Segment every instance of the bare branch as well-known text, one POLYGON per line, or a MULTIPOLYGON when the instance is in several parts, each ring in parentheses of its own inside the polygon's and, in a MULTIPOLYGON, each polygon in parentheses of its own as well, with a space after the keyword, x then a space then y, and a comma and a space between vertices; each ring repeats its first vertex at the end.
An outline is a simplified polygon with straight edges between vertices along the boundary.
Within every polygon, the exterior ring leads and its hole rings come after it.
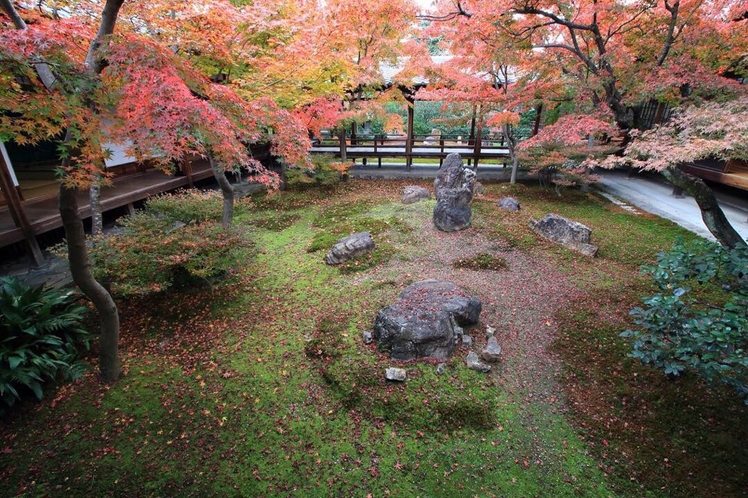
POLYGON ((416 15, 417 19, 421 20, 437 22, 448 21, 452 20, 460 16, 463 16, 467 18, 471 18, 473 14, 465 10, 459 1, 454 2, 456 11, 451 12, 444 15, 438 16, 431 15, 427 14, 420 14, 416 15))

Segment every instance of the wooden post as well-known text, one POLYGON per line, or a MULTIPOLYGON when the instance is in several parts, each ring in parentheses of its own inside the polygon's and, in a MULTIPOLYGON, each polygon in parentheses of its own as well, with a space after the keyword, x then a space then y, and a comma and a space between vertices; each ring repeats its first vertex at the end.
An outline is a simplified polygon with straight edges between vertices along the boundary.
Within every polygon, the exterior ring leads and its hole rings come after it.
POLYGON ((411 99, 408 99, 407 126, 407 132, 405 152, 406 154, 406 170, 410 171, 412 164, 412 153, 413 143, 414 113, 414 109, 415 101, 411 99))
POLYGON ((346 135, 345 128, 341 127, 339 136, 340 152, 341 161, 345 162, 347 160, 346 139, 346 135))
MULTIPOLYGON (((475 132, 475 141, 473 150, 474 158, 474 170, 477 172, 478 165, 481 152, 482 140, 482 119, 479 118, 477 122, 477 128, 475 132)), ((476 112, 480 112, 480 107, 476 106, 476 112)), ((474 118, 475 120, 475 113, 474 118)))
POLYGON ((34 233, 23 208, 21 201, 12 179, 10 172, 10 161, 5 148, 4 144, 0 141, 0 182, 0 186, 7 200, 10 212, 16 226, 21 228, 27 243, 30 254, 35 264, 39 266, 44 263, 44 257, 34 233))
POLYGON ((194 187, 193 173, 192 168, 192 162, 188 160, 183 160, 180 164, 181 169, 187 178, 189 187, 192 188, 194 187))

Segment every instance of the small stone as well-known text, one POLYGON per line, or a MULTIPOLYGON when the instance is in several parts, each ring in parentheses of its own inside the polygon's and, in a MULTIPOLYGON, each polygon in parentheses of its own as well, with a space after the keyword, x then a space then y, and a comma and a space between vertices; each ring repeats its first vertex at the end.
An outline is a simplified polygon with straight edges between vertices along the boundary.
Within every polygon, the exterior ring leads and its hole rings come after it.
POLYGON ((372 332, 367 330, 367 331, 362 332, 362 336, 364 343, 364 344, 368 345, 372 343, 373 341, 373 337, 372 332))
POLYGON ((497 341, 495 337, 491 336, 488 340, 486 347, 481 353, 480 358, 485 361, 491 363, 495 363, 500 361, 501 352, 501 348, 497 341))
POLYGON ((499 200, 497 204, 499 208, 506 210, 515 212, 520 210, 520 203, 516 198, 512 197, 504 197, 499 200))
POLYGON ((464 329, 455 323, 454 328, 454 332, 456 337, 461 338, 464 334, 464 329))
POLYGON ((473 344, 473 340, 471 336, 466 334, 465 333, 462 337, 462 344, 466 346, 470 346, 473 344))
POLYGON ((410 204, 418 202, 422 200, 429 200, 431 197, 430 191, 424 187, 413 185, 404 187, 401 193, 401 200, 403 204, 410 204))
POLYGON ((488 325, 486 327, 486 334, 487 338, 493 337, 495 334, 496 330, 492 327, 488 325))
POLYGON ((390 367, 386 369, 385 374, 386 379, 393 381, 401 382, 405 381, 406 377, 406 370, 399 368, 390 367))
POLYGON ((436 368, 436 373, 437 375, 441 375, 445 373, 447 366, 445 363, 439 363, 436 368))
POLYGON ((481 361, 477 354, 471 351, 468 355, 466 359, 466 363, 468 368, 484 373, 491 371, 491 366, 481 361))

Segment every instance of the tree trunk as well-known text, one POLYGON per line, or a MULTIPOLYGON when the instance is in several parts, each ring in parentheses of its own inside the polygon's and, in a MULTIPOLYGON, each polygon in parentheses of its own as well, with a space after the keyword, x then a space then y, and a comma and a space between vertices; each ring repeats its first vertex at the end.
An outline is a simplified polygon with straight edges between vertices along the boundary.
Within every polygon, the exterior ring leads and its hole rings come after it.
POLYGON ((342 163, 347 161, 346 140, 346 135, 345 126, 341 125, 339 136, 340 154, 342 163))
POLYGON ((231 227, 233 217, 234 197, 234 190, 225 174, 225 170, 214 159, 212 154, 208 154, 208 158, 215 177, 223 196, 222 226, 227 229, 231 227))
POLYGON ((502 127, 502 132, 504 136, 512 163, 510 180, 510 184, 516 184, 517 180, 518 166, 518 158, 516 150, 516 140, 514 139, 512 126, 508 124, 504 124, 502 127))
POLYGON ((539 131, 542 117, 543 107, 542 101, 541 103, 537 105, 536 110, 536 114, 531 135, 532 138, 537 135, 539 131))
POLYGON ((101 179, 101 175, 97 173, 93 174, 92 182, 89 188, 89 197, 90 207, 92 212, 91 217, 92 222, 91 233, 93 235, 99 235, 103 233, 103 220, 101 204, 101 187, 100 183, 101 179))
POLYGON ((747 246, 746 242, 728 221, 717 201, 715 194, 702 180, 687 173, 676 167, 667 169, 662 172, 664 177, 677 187, 681 188, 690 194, 695 200, 700 208, 703 220, 706 226, 722 246, 731 249, 741 246, 747 246))
POLYGON ((100 320, 100 371, 102 379, 107 382, 114 382, 121 376, 122 368, 118 353, 119 331, 120 326, 118 312, 115 302, 105 288, 95 280, 91 271, 86 244, 85 234, 77 202, 76 190, 66 187, 63 182, 59 187, 58 206, 63 223, 68 250, 68 258, 70 269, 74 282, 93 303, 98 311, 100 320))
MULTIPOLYGON (((59 189, 58 204, 68 246, 68 256, 71 274, 75 283, 94 304, 99 314, 101 326, 100 339, 100 370, 102 378, 107 382, 115 381, 120 377, 122 370, 120 359, 118 354, 119 322, 118 310, 110 294, 93 278, 86 248, 85 235, 76 197, 76 190, 65 187, 63 181, 59 189)), ((106 0, 103 10, 98 32, 95 38, 90 45, 86 60, 87 69, 97 75, 103 70, 105 63, 102 59, 96 57, 97 50, 113 32, 117 17, 124 0, 106 0)), ((17 29, 26 29, 26 25, 17 13, 13 4, 6 0, 0 0, 0 8, 9 15, 17 29)), ((48 65, 42 62, 35 64, 35 68, 46 88, 51 91, 54 83, 54 78, 48 65)))

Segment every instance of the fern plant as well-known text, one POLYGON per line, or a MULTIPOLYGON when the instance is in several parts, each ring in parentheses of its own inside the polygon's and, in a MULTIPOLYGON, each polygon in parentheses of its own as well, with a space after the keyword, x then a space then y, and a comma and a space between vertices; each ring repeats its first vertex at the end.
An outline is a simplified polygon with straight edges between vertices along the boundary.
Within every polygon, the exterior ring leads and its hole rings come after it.
POLYGON ((2 277, 0 281, 0 414, 4 413, 27 392, 33 393, 37 399, 42 399, 44 383, 58 379, 74 380, 83 374, 85 366, 78 358, 78 347, 89 347, 91 336, 81 325, 86 308, 75 304, 77 297, 73 291, 28 285, 14 278, 2 277))

